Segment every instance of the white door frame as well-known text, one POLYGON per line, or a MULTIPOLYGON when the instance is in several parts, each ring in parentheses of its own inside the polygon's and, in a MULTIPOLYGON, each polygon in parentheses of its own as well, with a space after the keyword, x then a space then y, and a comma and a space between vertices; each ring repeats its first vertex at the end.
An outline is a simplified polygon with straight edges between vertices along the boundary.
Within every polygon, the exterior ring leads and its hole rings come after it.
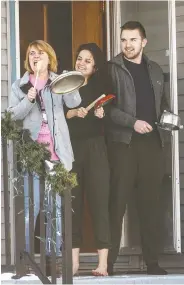
MULTIPOLYGON (((172 135, 172 180, 173 214, 173 246, 177 253, 181 253, 181 228, 180 205, 180 182, 179 159, 179 133, 173 130, 172 135)), ((176 6, 175 0, 168 0, 168 15, 169 37, 169 55, 170 77, 170 90, 171 106, 171 110, 176 114, 178 114, 178 102, 177 79, 177 58, 176 35, 176 6)))
MULTIPOLYGON (((19 24, 19 0, 15 0, 11 1, 7 1, 7 19, 8 41, 8 45, 9 51, 8 55, 9 59, 8 61, 9 75, 9 91, 11 91, 11 86, 15 80, 20 78, 20 47, 19 24)), ((14 206, 14 188, 13 183, 11 183, 12 180, 14 176, 13 150, 13 146, 12 141, 8 141, 8 158, 9 166, 10 188, 10 220, 11 242, 11 265, 15 264, 15 227, 14 206)), ((8 100, 9 102, 10 98, 9 96, 8 100)))

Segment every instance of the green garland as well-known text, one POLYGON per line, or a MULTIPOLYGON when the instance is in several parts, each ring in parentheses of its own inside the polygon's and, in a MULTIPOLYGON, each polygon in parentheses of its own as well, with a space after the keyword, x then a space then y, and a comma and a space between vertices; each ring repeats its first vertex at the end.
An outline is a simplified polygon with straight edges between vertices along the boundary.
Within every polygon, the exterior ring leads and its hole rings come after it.
POLYGON ((23 129, 19 126, 17 122, 13 121, 11 117, 11 113, 6 111, 3 118, 1 120, 1 131, 2 139, 7 140, 13 140, 15 147, 15 152, 17 156, 17 162, 22 172, 35 173, 44 178, 46 182, 50 185, 52 190, 62 195, 64 190, 70 189, 76 186, 77 184, 76 174, 69 172, 64 168, 63 164, 59 163, 55 165, 52 171, 55 174, 46 172, 44 160, 50 160, 50 153, 47 149, 47 144, 41 144, 31 139, 29 130, 23 129))

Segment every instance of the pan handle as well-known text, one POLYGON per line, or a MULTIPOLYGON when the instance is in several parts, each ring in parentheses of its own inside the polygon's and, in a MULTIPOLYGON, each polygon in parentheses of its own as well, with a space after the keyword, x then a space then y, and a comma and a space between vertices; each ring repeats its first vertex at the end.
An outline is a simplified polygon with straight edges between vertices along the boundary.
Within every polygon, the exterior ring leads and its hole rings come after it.
POLYGON ((99 97, 86 107, 87 112, 88 111, 94 107, 96 103, 97 102, 101 99, 107 96, 104 94, 103 94, 99 97))

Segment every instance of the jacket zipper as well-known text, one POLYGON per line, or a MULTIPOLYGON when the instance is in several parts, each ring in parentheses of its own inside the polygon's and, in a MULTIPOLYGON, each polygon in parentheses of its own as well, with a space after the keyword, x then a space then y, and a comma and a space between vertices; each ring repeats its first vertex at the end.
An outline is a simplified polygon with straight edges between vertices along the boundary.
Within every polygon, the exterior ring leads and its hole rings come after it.
MULTIPOLYGON (((150 74, 150 68, 151 68, 150 64, 147 63, 148 73, 150 81, 151 87, 153 89, 155 101, 155 108, 157 119, 158 121, 158 116, 156 108, 156 101, 154 89, 152 80, 150 74)), ((162 148, 164 147, 164 143, 160 135, 161 144, 162 148)))

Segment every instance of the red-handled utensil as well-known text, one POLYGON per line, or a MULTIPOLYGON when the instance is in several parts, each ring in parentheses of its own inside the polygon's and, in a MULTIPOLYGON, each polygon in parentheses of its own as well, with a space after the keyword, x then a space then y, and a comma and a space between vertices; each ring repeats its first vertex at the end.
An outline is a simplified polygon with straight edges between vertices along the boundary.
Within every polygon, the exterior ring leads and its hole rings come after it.
POLYGON ((91 104, 86 107, 87 112, 88 111, 94 107, 97 102, 101 99, 106 97, 105 93, 104 95, 103 93, 102 95, 92 102, 91 104))
POLYGON ((107 95, 103 98, 102 98, 96 102, 94 108, 97 109, 104 106, 109 103, 114 99, 115 99, 115 95, 111 94, 110 94, 108 95, 107 95))

